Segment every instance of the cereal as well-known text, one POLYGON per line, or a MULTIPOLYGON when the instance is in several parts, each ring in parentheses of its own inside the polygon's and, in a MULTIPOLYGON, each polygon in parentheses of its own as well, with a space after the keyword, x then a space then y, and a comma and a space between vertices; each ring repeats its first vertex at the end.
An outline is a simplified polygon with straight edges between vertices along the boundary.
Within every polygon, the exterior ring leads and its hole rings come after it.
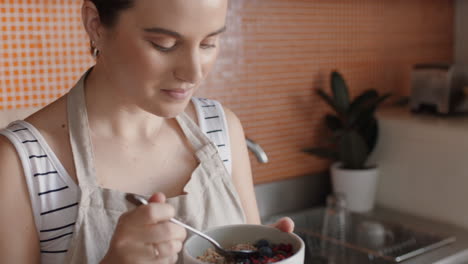
MULTIPOLYGON (((254 245, 248 244, 239 244, 234 246, 229 249, 234 250, 243 250, 247 249, 254 250, 258 250, 259 254, 248 259, 240 260, 237 261, 238 264, 261 264, 274 263, 290 257, 293 253, 291 244, 271 244, 266 240, 263 239, 258 241, 254 245)), ((196 258, 207 263, 218 264, 230 264, 212 248, 206 250, 205 255, 196 258)))

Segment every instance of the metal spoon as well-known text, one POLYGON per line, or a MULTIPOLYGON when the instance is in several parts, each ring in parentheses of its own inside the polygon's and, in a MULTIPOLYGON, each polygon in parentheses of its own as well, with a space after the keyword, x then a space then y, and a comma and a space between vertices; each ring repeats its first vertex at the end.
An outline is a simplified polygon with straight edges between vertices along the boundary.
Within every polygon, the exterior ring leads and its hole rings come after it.
MULTIPOLYGON (((170 218, 169 221, 185 228, 195 234, 200 236, 210 242, 214 247, 216 252, 223 256, 226 260, 231 261, 235 261, 245 259, 258 255, 258 251, 254 250, 229 250, 225 249, 215 240, 209 236, 198 230, 174 218, 170 218)), ((148 201, 143 197, 139 195, 133 194, 127 194, 126 199, 136 205, 142 204, 147 205, 148 201)))

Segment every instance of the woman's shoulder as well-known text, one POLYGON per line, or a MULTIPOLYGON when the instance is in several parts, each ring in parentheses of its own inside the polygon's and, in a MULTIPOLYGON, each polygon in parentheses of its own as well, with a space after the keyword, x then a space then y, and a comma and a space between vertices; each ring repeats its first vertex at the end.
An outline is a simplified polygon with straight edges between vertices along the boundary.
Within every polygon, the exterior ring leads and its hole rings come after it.
POLYGON ((42 134, 47 136, 52 137, 57 133, 62 133, 67 126, 67 115, 66 94, 55 101, 51 103, 45 107, 34 113, 26 118, 25 121, 32 125, 42 134))
POLYGON ((210 114, 215 115, 221 114, 226 121, 228 126, 240 126, 240 121, 236 114, 228 107, 220 101, 215 99, 206 98, 198 97, 193 97, 192 100, 193 107, 189 111, 195 112, 199 114, 203 114, 206 118, 210 118, 210 114))
MULTIPOLYGON (((61 97, 59 99, 38 111, 34 113, 25 119, 25 121, 33 126, 43 134, 52 135, 47 138, 53 138, 53 132, 59 123, 63 122, 65 115, 63 114, 65 111, 64 101, 61 97)), ((11 166, 7 169, 3 166, 4 169, 12 171, 21 168, 17 151, 11 138, 7 138, 5 133, 4 136, 0 136, 0 164, 13 164, 17 166, 11 166)), ((8 174, 8 171, 2 171, 2 175, 4 173, 8 174)), ((4 132, 7 133, 6 129, 4 132)))

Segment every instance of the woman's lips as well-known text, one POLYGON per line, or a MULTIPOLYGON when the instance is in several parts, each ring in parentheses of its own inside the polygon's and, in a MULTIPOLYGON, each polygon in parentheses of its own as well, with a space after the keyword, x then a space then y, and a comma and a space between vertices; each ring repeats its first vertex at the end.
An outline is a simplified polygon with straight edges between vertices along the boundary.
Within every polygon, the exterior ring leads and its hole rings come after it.
POLYGON ((190 89, 185 90, 181 89, 164 89, 161 91, 168 96, 174 99, 179 100, 183 100, 187 98, 190 94, 190 89))

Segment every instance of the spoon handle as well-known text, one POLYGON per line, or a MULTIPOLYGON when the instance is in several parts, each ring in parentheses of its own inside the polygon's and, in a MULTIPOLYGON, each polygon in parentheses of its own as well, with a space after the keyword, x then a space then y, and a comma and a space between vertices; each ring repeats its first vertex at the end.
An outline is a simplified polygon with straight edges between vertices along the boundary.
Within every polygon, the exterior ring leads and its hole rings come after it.
MULTIPOLYGON (((174 218, 170 218, 169 221, 176 224, 181 226, 194 233, 204 238, 214 245, 218 248, 221 249, 221 247, 219 243, 210 237, 206 235, 202 232, 178 220, 174 218)), ((148 205, 148 201, 143 197, 139 195, 134 194, 133 197, 134 198, 140 202, 141 204, 148 205)))
POLYGON ((219 248, 221 248, 220 244, 216 241, 211 238, 198 230, 174 218, 171 218, 170 221, 181 226, 194 233, 204 238, 210 242, 214 245, 219 248))

